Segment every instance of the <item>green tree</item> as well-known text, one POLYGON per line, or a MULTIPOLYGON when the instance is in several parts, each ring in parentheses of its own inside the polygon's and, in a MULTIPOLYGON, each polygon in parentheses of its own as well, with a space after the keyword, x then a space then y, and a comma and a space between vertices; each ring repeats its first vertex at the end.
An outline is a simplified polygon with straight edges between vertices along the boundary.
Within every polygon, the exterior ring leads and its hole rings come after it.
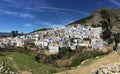
POLYGON ((117 45, 120 41, 120 33, 118 33, 114 35, 114 40, 116 44, 114 45, 117 45))
POLYGON ((112 27, 112 26, 109 16, 110 16, 108 12, 105 10, 104 10, 99 13, 101 13, 102 21, 99 22, 101 23, 103 32, 102 31, 101 37, 102 39, 110 44, 113 42, 111 29, 112 27))
POLYGON ((19 36, 17 35, 19 34, 18 31, 13 31, 11 32, 12 36, 13 37, 19 36))

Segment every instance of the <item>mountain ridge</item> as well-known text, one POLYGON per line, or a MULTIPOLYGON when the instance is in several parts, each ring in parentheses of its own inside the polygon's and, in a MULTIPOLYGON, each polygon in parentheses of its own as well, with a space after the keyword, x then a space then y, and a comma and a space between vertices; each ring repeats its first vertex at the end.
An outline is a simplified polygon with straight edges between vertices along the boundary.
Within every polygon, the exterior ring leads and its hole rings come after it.
POLYGON ((101 22, 102 18, 103 20, 101 12, 106 13, 104 14, 108 14, 108 16, 107 16, 110 20, 110 21, 113 26, 112 31, 115 31, 120 32, 120 28, 119 30, 120 26, 120 8, 115 8, 109 9, 111 8, 107 8, 103 7, 105 8, 100 8, 95 11, 86 17, 82 19, 78 20, 67 25, 68 26, 78 26, 76 25, 81 24, 85 26, 87 25, 90 26, 101 26, 100 20, 101 22))
POLYGON ((0 32, 0 36, 11 36, 11 33, 7 32, 0 32))

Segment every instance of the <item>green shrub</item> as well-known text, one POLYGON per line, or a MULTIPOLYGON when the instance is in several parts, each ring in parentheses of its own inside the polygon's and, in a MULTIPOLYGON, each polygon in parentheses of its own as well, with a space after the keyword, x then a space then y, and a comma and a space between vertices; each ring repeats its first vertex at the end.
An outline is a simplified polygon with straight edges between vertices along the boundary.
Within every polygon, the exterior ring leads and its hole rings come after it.
POLYGON ((75 58, 72 62, 70 66, 72 67, 75 66, 79 65, 81 62, 87 59, 92 59, 98 56, 101 56, 109 53, 111 51, 107 52, 104 52, 95 50, 89 51, 87 50, 81 53, 82 54, 77 54, 75 57, 75 58))

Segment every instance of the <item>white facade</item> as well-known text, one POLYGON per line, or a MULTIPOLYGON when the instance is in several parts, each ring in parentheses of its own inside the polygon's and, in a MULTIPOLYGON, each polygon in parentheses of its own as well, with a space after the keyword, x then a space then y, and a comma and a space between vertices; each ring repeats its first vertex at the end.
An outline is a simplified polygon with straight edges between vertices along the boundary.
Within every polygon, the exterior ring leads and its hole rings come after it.
POLYGON ((88 46, 88 44, 82 44, 84 43, 80 44, 77 45, 81 46, 88 46))
POLYGON ((24 40, 20 39, 17 39, 16 41, 17 45, 15 46, 19 47, 23 47, 24 45, 24 40))
POLYGON ((49 52, 59 52, 59 46, 48 46, 49 52))
POLYGON ((37 46, 41 46, 43 48, 46 46, 48 46, 48 42, 46 42, 36 41, 33 43, 37 46))

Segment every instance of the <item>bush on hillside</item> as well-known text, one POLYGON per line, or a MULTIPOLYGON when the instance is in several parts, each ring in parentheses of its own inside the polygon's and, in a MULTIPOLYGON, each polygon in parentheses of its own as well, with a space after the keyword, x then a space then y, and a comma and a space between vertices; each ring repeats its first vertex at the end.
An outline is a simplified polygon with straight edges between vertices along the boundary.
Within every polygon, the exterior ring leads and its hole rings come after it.
MULTIPOLYGON (((87 59, 91 59, 96 57, 97 56, 105 55, 106 54, 110 52, 104 52, 96 50, 98 49, 94 50, 85 50, 88 48, 84 47, 79 46, 79 48, 78 46, 76 50, 70 50, 70 48, 66 48, 66 47, 61 48, 59 53, 58 54, 50 55, 49 56, 41 53, 38 53, 40 54, 36 56, 36 60, 44 63, 48 63, 53 65, 55 66, 59 66, 59 63, 56 63, 61 61, 60 60, 63 62, 67 62, 66 60, 70 61, 70 63, 66 63, 66 66, 65 63, 62 64, 64 65, 66 67, 71 67, 79 65, 81 62, 87 59)), ((61 64, 63 63, 60 63, 61 64)))
POLYGON ((28 54, 30 51, 24 48, 18 47, 10 47, 12 48, 8 48, 4 51, 11 52, 16 52, 28 54))
POLYGON ((75 66, 79 65, 81 62, 87 59, 92 59, 98 56, 100 56, 110 53, 112 51, 104 52, 95 50, 89 51, 88 50, 84 51, 84 52, 80 54, 76 54, 75 57, 76 57, 72 62, 70 66, 72 67, 75 66))

